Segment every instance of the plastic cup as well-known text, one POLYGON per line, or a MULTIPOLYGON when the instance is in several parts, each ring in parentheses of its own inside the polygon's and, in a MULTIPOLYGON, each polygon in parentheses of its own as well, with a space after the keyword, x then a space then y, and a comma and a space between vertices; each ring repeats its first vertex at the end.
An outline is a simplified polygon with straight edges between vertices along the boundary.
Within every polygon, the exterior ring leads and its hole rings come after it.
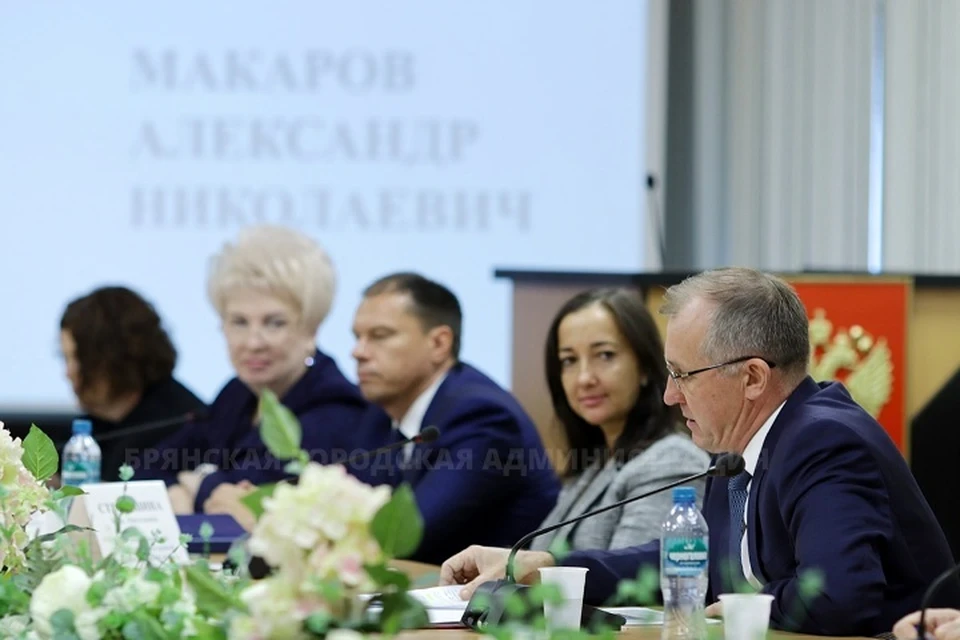
POLYGON ((773 596, 768 594, 723 594, 718 597, 722 604, 724 631, 725 640, 763 640, 766 636, 769 624, 770 613, 773 596))
POLYGON ((560 603, 556 604, 544 602, 544 614, 548 630, 579 630, 581 620, 587 568, 577 567, 546 567, 539 569, 541 583, 555 585, 559 589, 562 599, 560 603))

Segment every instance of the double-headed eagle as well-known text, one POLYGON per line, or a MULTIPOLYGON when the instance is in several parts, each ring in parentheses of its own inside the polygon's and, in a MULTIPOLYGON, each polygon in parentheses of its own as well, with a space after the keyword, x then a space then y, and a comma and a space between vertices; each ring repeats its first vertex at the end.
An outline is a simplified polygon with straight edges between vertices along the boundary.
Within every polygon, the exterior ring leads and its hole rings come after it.
POLYGON ((835 332, 832 323, 826 316, 825 309, 817 308, 810 322, 810 339, 811 345, 810 368, 812 377, 817 380, 838 380, 843 382, 853 398, 869 413, 876 418, 892 396, 893 385, 893 366, 890 350, 884 338, 875 339, 860 326, 856 324, 848 329, 841 328, 835 332))

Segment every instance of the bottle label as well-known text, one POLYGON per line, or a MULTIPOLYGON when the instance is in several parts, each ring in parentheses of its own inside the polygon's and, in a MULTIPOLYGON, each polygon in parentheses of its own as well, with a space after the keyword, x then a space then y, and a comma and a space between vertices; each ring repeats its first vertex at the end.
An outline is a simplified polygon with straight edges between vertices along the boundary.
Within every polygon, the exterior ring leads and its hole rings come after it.
POLYGON ((99 463, 95 461, 68 460, 63 462, 63 469, 61 475, 61 482, 66 485, 78 486, 84 483, 100 483, 100 467, 99 463))
POLYGON ((708 546, 706 538, 665 538, 662 543, 664 545, 663 568, 664 575, 676 577, 695 577, 705 573, 708 566, 708 546))

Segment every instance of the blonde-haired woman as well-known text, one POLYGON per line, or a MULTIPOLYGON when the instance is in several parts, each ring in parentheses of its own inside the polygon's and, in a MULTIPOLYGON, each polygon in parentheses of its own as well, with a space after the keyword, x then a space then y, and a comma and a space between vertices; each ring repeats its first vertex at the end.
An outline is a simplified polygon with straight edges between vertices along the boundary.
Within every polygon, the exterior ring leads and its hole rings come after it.
POLYGON ((270 390, 298 417, 303 429, 303 447, 316 457, 330 455, 335 442, 344 446, 343 436, 368 407, 358 389, 344 377, 334 361, 316 348, 316 333, 329 312, 335 292, 335 272, 327 253, 309 237, 288 228, 256 225, 243 231, 234 245, 229 244, 212 260, 207 293, 222 322, 222 329, 236 376, 218 394, 205 421, 188 425, 163 445, 153 461, 146 458, 136 477, 161 478, 168 483, 171 500, 177 513, 202 512, 207 499, 217 486, 246 488, 253 484, 272 483, 284 477, 283 464, 269 454, 258 432, 257 399, 264 390, 270 390))

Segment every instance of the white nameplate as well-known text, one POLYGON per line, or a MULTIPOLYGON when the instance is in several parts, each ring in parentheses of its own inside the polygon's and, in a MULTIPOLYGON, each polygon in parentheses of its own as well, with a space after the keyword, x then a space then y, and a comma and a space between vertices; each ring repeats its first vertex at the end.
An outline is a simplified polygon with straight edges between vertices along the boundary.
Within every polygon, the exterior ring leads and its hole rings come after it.
MULTIPOLYGON (((154 565, 172 560, 180 564, 189 564, 189 557, 186 549, 180 545, 181 532, 170 502, 165 482, 157 480, 126 482, 126 494, 134 500, 136 506, 131 513, 120 514, 120 532, 130 528, 136 528, 152 543, 150 561, 154 565)), ((95 560, 108 555, 113 551, 118 532, 116 517, 118 513, 115 506, 118 498, 124 495, 124 482, 83 484, 86 495, 74 497, 68 520, 70 524, 94 528, 93 536, 87 536, 95 560)))

